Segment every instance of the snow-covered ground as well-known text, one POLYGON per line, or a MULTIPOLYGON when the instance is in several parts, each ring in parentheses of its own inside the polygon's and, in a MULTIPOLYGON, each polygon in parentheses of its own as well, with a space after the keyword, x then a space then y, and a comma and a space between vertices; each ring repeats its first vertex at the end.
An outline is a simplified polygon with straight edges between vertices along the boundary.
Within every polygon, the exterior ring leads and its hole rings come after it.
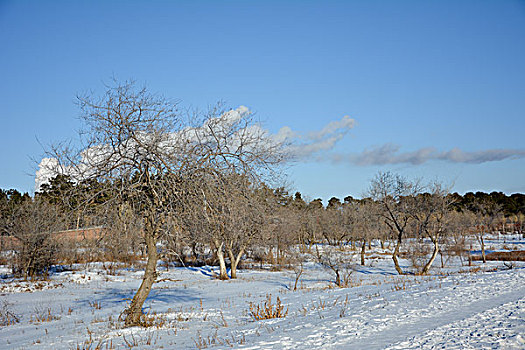
MULTIPOLYGON (((101 264, 81 265, 72 270, 53 273, 50 282, 26 283, 7 277, 0 282, 0 313, 8 310, 19 318, 19 323, 0 327, 0 349, 24 349, 33 347, 47 349, 95 349, 98 343, 101 349, 137 348, 154 349, 236 348, 241 349, 417 349, 423 348, 469 349, 525 349, 525 263, 515 263, 511 270, 501 262, 489 262, 484 265, 477 261, 471 266, 451 266, 446 269, 433 269, 428 276, 396 275, 389 256, 376 248, 368 257, 366 267, 356 266, 349 288, 334 288, 332 274, 313 262, 307 263, 297 291, 291 291, 295 277, 293 271, 241 270, 238 280, 220 281, 212 277, 213 267, 161 269, 160 277, 145 305, 145 311, 154 316, 157 327, 121 329, 118 317, 141 282, 141 270, 119 269, 116 275, 108 274, 101 264), (285 318, 256 321, 249 314, 251 304, 262 304, 271 293, 273 303, 278 296, 288 311, 285 318)), ((525 241, 517 236, 494 237, 488 239, 495 250, 523 248, 525 241)), ((410 262, 402 260, 405 268, 410 262)))

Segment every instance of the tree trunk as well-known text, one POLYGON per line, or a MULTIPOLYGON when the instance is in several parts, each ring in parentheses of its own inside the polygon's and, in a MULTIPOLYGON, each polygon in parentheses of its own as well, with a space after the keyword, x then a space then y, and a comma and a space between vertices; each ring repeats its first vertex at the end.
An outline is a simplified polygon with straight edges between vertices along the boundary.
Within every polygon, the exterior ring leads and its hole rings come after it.
POLYGON ((241 247, 239 252, 236 258, 233 252, 232 248, 228 247, 228 253, 231 263, 231 278, 233 279, 237 278, 236 272, 238 264, 239 263, 241 258, 244 253, 244 247, 241 247))
POLYGON ((481 234, 480 237, 481 246, 482 258, 483 263, 486 263, 485 247, 484 243, 483 234, 481 234))
POLYGON ((218 245, 217 252, 217 256, 219 260, 220 271, 219 278, 219 279, 224 280, 230 279, 229 278, 227 274, 226 265, 224 255, 222 250, 224 243, 220 243, 220 245, 218 245))
POLYGON ((398 274, 403 275, 404 273, 402 269, 400 268, 399 263, 397 258, 402 240, 401 239, 401 234, 398 238, 394 251, 392 255, 393 263, 394 261, 395 268, 398 273, 398 274))
POLYGON ((275 265, 275 261, 273 253, 273 245, 270 245, 268 249, 267 257, 266 258, 269 264, 270 263, 271 265, 275 265))
POLYGON ((432 255, 430 259, 427 263, 422 270, 421 274, 425 274, 428 272, 439 252, 438 239, 436 238, 434 239, 432 239, 432 240, 434 244, 434 249, 432 255))
POLYGON ((281 268, 282 260, 281 252, 280 243, 279 239, 277 239, 276 256, 276 261, 280 271, 281 268))
POLYGON ((365 264, 365 254, 366 244, 366 240, 363 240, 361 250, 361 265, 364 266, 365 264))
POLYGON ((340 287, 341 287, 341 282, 339 270, 334 270, 336 275, 336 285, 340 287))
POLYGON ((142 307, 150 292, 153 284, 155 281, 157 276, 156 271, 156 267, 158 259, 156 244, 156 229, 153 217, 146 219, 145 235, 145 239, 147 251, 147 262, 142 282, 134 297, 128 309, 123 313, 126 315, 125 320, 125 326, 127 327, 136 326, 141 324, 142 311, 142 307))
POLYGON ((302 253, 306 253, 307 251, 307 247, 305 236, 306 235, 302 234, 300 240, 300 252, 302 253))
POLYGON ((24 269, 24 281, 27 281, 28 279, 29 274, 30 270, 30 267, 32 263, 33 259, 33 254, 31 254, 29 259, 24 269))
POLYGON ((297 285, 300 278, 303 272, 303 266, 301 262, 300 265, 299 269, 295 271, 295 278, 294 289, 292 290, 296 291, 297 289, 297 285))

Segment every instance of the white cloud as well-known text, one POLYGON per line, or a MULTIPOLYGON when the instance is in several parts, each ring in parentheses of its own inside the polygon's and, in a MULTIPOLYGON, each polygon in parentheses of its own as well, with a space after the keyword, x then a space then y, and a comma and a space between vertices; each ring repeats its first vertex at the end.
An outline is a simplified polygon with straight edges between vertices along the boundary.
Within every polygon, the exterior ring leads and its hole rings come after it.
POLYGON ((439 160, 454 163, 463 163, 478 164, 487 162, 500 161, 508 159, 518 159, 525 158, 525 150, 513 149, 494 149, 481 151, 471 152, 464 151, 458 148, 454 148, 449 151, 439 151, 433 147, 421 148, 415 151, 409 152, 400 152, 401 146, 389 143, 377 147, 366 149, 360 153, 340 154, 334 154, 329 157, 335 163, 340 163, 345 162, 361 166, 396 164, 406 164, 419 165, 429 161, 439 160))
MULTIPOLYGON (((237 154, 241 152, 245 154, 258 151, 268 154, 279 148, 289 157, 290 149, 284 146, 297 136, 290 128, 284 127, 276 134, 272 134, 261 126, 250 121, 251 112, 247 107, 241 106, 216 117, 205 120, 201 126, 185 128, 170 134, 134 133, 135 138, 128 139, 110 146, 106 144, 102 144, 85 149, 80 153, 76 167, 59 167, 59 162, 52 158, 46 158, 41 161, 35 177, 35 187, 38 192, 41 185, 48 182, 50 178, 60 174, 70 174, 75 182, 92 175, 92 169, 99 169, 103 167, 109 171, 116 169, 127 162, 139 160, 153 150, 181 159, 192 154, 184 151, 198 144, 203 152, 210 149, 220 149, 223 153, 237 154)), ((327 138, 315 141, 320 144, 330 142, 327 138)), ((318 147, 306 144, 305 146, 318 147)), ((275 158, 281 155, 275 154, 275 158)))
POLYGON ((285 142, 286 140, 290 140, 296 137, 296 133, 292 131, 291 127, 285 126, 279 130, 277 134, 274 135, 274 139, 278 142, 285 142))
POLYGON ((35 187, 36 191, 39 191, 41 185, 47 183, 49 179, 59 174, 63 174, 63 170, 64 169, 60 168, 58 160, 53 158, 44 158, 39 162, 39 167, 35 175, 35 187))
MULTIPOLYGON (((340 120, 332 121, 319 130, 302 133, 293 130, 288 126, 284 126, 274 135, 258 124, 248 123, 243 127, 243 122, 249 119, 251 112, 247 107, 241 106, 216 117, 210 118, 198 127, 189 127, 168 135, 143 134, 140 139, 146 144, 154 144, 165 152, 183 149, 184 145, 197 143, 211 146, 234 152, 242 148, 249 151, 250 140, 264 140, 268 149, 281 146, 286 156, 294 160, 329 161, 336 163, 348 163, 360 166, 399 164, 419 165, 429 161, 441 161, 476 164, 495 161, 525 158, 525 149, 497 149, 469 152, 456 148, 446 151, 439 151, 433 147, 428 147, 409 152, 401 152, 401 146, 390 143, 366 149, 359 153, 329 153, 336 145, 356 124, 355 120, 347 115, 340 120), (214 135, 209 134, 210 129, 214 129, 214 135), (148 142, 157 137, 155 142, 148 142)), ((103 162, 113 165, 122 160, 111 159, 108 155, 115 153, 106 145, 99 145, 82 151, 80 165, 75 169, 61 166, 57 160, 52 158, 44 158, 40 163, 35 178, 35 185, 37 190, 53 176, 60 174, 67 174, 82 178, 82 174, 87 174, 94 164, 99 165, 103 162)), ((120 149, 120 153, 132 157, 147 156, 147 150, 135 141, 131 140, 120 149)))
POLYGON ((313 159, 321 153, 332 150, 335 146, 355 125, 355 120, 345 115, 341 120, 330 122, 319 131, 314 131, 303 134, 293 131, 290 127, 286 126, 280 129, 278 133, 274 136, 277 140, 281 140, 288 143, 288 152, 295 160, 309 160, 313 159))

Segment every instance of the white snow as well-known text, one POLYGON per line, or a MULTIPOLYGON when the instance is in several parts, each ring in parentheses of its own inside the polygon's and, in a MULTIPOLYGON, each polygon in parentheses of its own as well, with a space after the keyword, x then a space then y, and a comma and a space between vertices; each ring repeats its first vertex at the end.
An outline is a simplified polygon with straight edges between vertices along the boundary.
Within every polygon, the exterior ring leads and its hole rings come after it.
MULTIPOLYGON (((36 283, 23 282, 6 276, 0 281, 0 313, 4 305, 21 320, 18 324, 0 327, 0 349, 23 349, 35 347, 43 349, 62 349, 93 348, 100 342, 103 348, 127 348, 128 344, 140 349, 193 349, 197 348, 282 349, 525 349, 525 263, 514 263, 513 269, 507 269, 501 262, 475 263, 472 267, 455 265, 442 269, 434 268, 428 276, 396 275, 389 257, 376 248, 365 267, 356 266, 349 288, 334 288, 332 274, 315 263, 307 263, 297 291, 290 290, 294 280, 294 271, 241 270, 237 280, 221 281, 211 278, 216 267, 162 269, 159 279, 165 279, 155 285, 145 305, 145 312, 155 316, 158 327, 121 329, 118 318, 141 282, 141 271, 120 268, 117 275, 109 275, 101 264, 74 266, 74 271, 55 272, 49 280, 36 283), (265 301, 268 294, 281 300, 288 311, 286 318, 255 321, 249 315, 250 303, 259 304, 265 301)), ((487 239, 494 249, 522 247, 525 242, 522 238, 496 235, 487 239)), ((401 260, 405 268, 410 262, 401 260)))

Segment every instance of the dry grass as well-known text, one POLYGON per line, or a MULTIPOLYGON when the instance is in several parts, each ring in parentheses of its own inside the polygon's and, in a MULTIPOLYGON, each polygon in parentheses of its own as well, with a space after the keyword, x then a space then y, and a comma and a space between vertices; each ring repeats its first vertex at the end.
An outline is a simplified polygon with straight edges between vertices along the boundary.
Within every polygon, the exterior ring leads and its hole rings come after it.
POLYGON ((344 301, 342 302, 341 309, 339 315, 340 318, 342 318, 346 316, 347 307, 349 302, 348 294, 347 294, 344 301))
POLYGON ((285 318, 288 312, 288 309, 284 310, 284 306, 282 305, 279 297, 277 296, 275 306, 272 302, 271 294, 268 294, 266 300, 264 304, 258 305, 250 303, 250 310, 249 315, 256 321, 268 319, 279 318, 285 318))
POLYGON ((1 305, 0 306, 0 326, 6 326, 13 325, 19 322, 19 318, 9 309, 11 304, 9 303, 5 300, 3 300, 1 305))
POLYGON ((82 343, 77 345, 74 349, 79 350, 111 350, 115 349, 111 339, 110 341, 105 343, 101 340, 97 343, 96 344, 90 335, 90 339, 87 340, 82 343))
POLYGON ((326 301, 319 299, 319 301, 317 304, 314 300, 312 303, 312 309, 317 310, 324 310, 326 307, 326 301))
POLYGON ((51 321, 60 319, 60 317, 56 315, 52 312, 51 308, 47 307, 48 308, 35 307, 33 315, 31 315, 30 322, 32 323, 36 323, 51 322, 51 321))
POLYGON ((196 349, 205 349, 209 347, 209 346, 222 345, 218 337, 217 330, 214 335, 205 338, 201 336, 200 332, 198 332, 198 337, 197 339, 193 339, 196 349))
POLYGON ((482 271, 483 271, 481 267, 472 267, 474 268, 462 269, 460 270, 456 273, 461 274, 476 273, 482 271))
POLYGON ((241 334, 238 339, 235 335, 231 334, 229 338, 219 338, 217 331, 212 335, 207 336, 209 337, 203 337, 198 331, 198 339, 193 339, 196 349, 205 349, 209 347, 221 346, 225 348, 235 348, 235 345, 242 345, 246 343, 245 335, 241 334))
POLYGON ((101 309, 101 305, 100 302, 94 301, 93 302, 89 302, 89 305, 94 309, 99 310, 101 309))
POLYGON ((169 323, 165 315, 161 315, 154 313, 150 314, 143 314, 140 321, 140 326, 145 328, 149 328, 153 327, 159 329, 168 326, 169 323))
POLYGON ((403 290, 403 291, 407 289, 406 281, 401 282, 403 283, 393 285, 391 289, 393 290, 391 291, 399 291, 403 290))

